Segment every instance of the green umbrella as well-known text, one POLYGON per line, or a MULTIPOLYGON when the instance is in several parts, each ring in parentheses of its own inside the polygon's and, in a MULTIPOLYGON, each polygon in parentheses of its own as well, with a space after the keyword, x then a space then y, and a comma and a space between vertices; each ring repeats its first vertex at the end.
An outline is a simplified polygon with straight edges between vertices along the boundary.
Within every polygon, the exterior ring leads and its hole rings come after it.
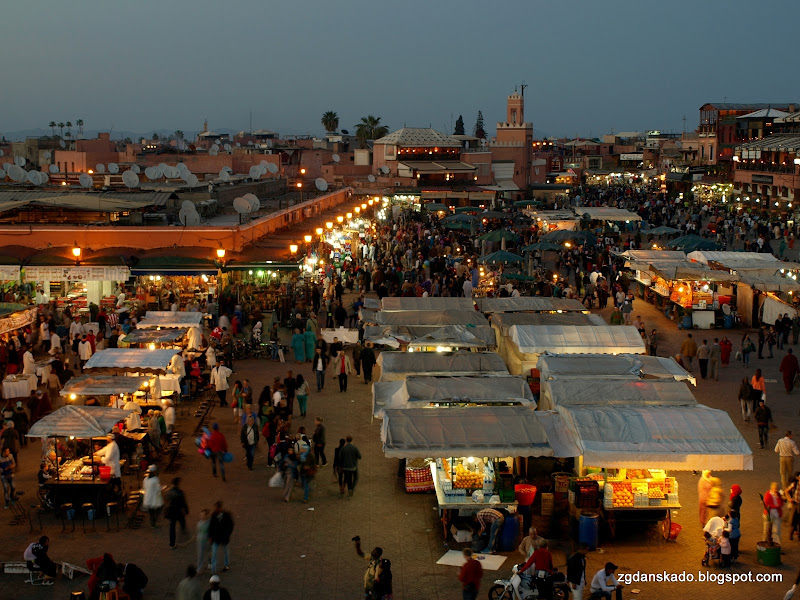
POLYGON ((497 211, 486 211, 478 214, 478 216, 482 218, 491 219, 504 219, 511 218, 511 215, 509 214, 497 211))
POLYGON ((460 207, 456 207, 454 210, 455 213, 467 213, 476 215, 482 210, 477 207, 465 206, 460 207))
POLYGON ((712 240, 693 234, 689 234, 676 238, 668 243, 667 246, 676 250, 680 250, 688 253, 693 251, 702 250, 712 251, 720 249, 720 245, 712 240))
POLYGON ((522 200, 514 202, 514 206, 516 207, 537 206, 542 206, 542 202, 538 201, 530 200, 522 200))
POLYGON ((517 234, 514 233, 507 230, 493 230, 483 235, 478 238, 479 240, 484 241, 498 242, 503 240, 510 241, 516 241, 518 238, 517 234))
POLYGON ((562 243, 568 241, 576 241, 593 246, 597 244, 597 238, 591 232, 580 230, 575 231, 567 230, 554 230, 542 236, 541 241, 545 241, 557 243, 562 243))
POLYGON ((551 242, 544 241, 540 241, 522 248, 522 252, 541 251, 558 251, 562 249, 562 246, 551 242))
POLYGON ((474 216, 466 214, 455 214, 444 217, 441 221, 444 224, 453 222, 470 223, 475 223, 480 222, 478 218, 474 216))
POLYGON ((524 281, 535 281, 536 277, 519 273, 503 273, 502 276, 503 278, 511 280, 524 281))
POLYGON ((518 255, 504 250, 500 250, 478 258, 478 262, 484 264, 513 263, 523 262, 524 258, 518 255))
POLYGON ((449 212, 449 207, 443 204, 439 203, 429 203, 422 205, 423 209, 429 212, 435 212, 442 211, 449 212))
POLYGON ((641 232, 646 235, 655 235, 659 236, 664 235, 678 233, 680 232, 680 230, 672 227, 666 226, 660 226, 655 228, 644 231, 641 232))
POLYGON ((444 223, 444 227, 453 230, 471 230, 471 225, 466 222, 448 222, 444 223))

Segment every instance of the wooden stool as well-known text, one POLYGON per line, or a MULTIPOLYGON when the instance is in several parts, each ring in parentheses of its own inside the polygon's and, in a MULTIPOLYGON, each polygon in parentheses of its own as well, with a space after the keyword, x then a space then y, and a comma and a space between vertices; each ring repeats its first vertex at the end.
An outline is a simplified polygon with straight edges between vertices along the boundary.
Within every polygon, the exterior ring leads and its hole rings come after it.
POLYGON ((82 523, 84 534, 86 531, 86 522, 87 520, 91 522, 93 531, 96 531, 95 518, 96 520, 96 513, 95 508, 93 503, 82 503, 82 523))
POLYGON ((111 589, 107 583, 99 583, 98 586, 99 595, 98 600, 119 600, 119 595, 116 588, 111 589))
POLYGON ((76 531, 75 530, 75 519, 74 508, 72 503, 63 503, 60 508, 62 525, 62 534, 66 529, 66 521, 70 521, 72 525, 72 532, 76 531))
POLYGON ((116 519, 116 527, 115 531, 119 531, 120 527, 119 516, 119 502, 106 502, 106 509, 107 531, 110 532, 110 523, 112 511, 116 519))

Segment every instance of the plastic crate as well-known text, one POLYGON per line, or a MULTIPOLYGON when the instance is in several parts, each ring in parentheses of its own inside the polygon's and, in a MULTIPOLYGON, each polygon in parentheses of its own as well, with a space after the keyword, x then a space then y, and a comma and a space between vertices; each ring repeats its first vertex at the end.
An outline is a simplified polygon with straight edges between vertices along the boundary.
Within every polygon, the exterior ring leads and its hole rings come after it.
POLYGON ((541 493, 541 510, 540 514, 544 516, 548 516, 553 514, 554 504, 554 493, 541 493))

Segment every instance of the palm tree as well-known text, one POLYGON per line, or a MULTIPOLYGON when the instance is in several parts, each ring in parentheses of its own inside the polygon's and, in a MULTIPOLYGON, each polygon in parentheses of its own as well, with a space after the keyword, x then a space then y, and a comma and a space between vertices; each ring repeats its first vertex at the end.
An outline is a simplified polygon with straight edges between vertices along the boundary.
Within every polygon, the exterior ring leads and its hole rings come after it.
POLYGON ((82 140, 83 136, 83 128, 84 122, 82 119, 78 119, 76 122, 79 132, 79 136, 82 140))
POLYGON ((52 133, 52 137, 55 137, 55 128, 57 127, 57 123, 54 121, 50 121, 49 126, 51 127, 52 133))
POLYGON ((331 133, 337 130, 339 125, 339 119, 337 113, 333 111, 326 111, 323 115, 321 119, 321 124, 325 127, 326 132, 331 133))
POLYGON ((64 122, 60 122, 56 125, 59 127, 60 131, 60 136, 64 137, 63 136, 63 129, 65 125, 65 123, 64 122))
POLYGON ((72 124, 72 122, 71 121, 67 121, 65 124, 68 130, 68 135, 69 133, 71 137, 71 134, 69 130, 71 128, 72 124))
POLYGON ((174 132, 174 136, 176 140, 183 140, 184 138, 184 132, 181 130, 177 130, 174 132))
POLYGON ((380 124, 381 118, 370 115, 362 118, 360 123, 356 125, 356 135, 360 148, 366 148, 368 140, 375 140, 387 135, 389 131, 388 127, 384 126, 380 124))

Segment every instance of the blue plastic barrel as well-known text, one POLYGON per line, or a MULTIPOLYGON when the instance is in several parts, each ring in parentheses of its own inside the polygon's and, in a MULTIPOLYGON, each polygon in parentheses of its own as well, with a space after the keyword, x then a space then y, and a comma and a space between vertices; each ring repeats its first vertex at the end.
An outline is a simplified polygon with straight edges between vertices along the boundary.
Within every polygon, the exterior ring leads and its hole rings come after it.
POLYGON ((724 318, 724 327, 725 329, 729 329, 733 328, 734 323, 734 319, 733 315, 725 315, 724 318))
POLYGON ((500 537, 498 545, 501 552, 506 552, 515 550, 519 546, 517 541, 520 531, 518 516, 507 516, 500 532, 500 537))
POLYGON ((687 329, 692 329, 693 327, 692 315, 684 315, 682 321, 682 328, 686 330, 687 329))
POLYGON ((599 530, 599 518, 597 514, 593 513, 584 513, 580 515, 579 526, 579 531, 578 540, 580 544, 586 544, 592 550, 596 549, 598 544, 599 530))

